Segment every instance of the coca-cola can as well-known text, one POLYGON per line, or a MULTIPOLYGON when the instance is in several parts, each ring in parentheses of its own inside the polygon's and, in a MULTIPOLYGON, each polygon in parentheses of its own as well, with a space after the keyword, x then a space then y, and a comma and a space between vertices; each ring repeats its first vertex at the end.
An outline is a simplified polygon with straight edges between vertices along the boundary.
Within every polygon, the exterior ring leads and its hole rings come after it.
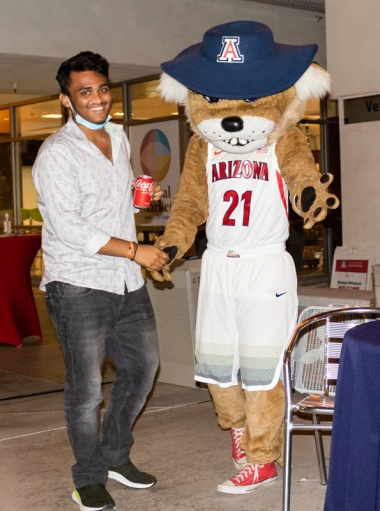
POLYGON ((153 179, 151 176, 146 175, 142 175, 137 177, 135 185, 134 201, 133 204, 136 208, 147 208, 150 206, 151 200, 150 192, 152 187, 153 179))

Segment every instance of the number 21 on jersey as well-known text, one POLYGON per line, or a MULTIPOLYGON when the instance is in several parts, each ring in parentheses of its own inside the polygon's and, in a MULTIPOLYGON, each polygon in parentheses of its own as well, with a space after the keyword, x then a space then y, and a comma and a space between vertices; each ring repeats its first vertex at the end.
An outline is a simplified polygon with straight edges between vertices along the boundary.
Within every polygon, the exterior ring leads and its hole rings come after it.
POLYGON ((224 202, 229 202, 231 203, 226 212, 223 218, 223 225, 230 226, 235 226, 236 222, 241 220, 232 218, 232 216, 239 203, 240 202, 244 202, 243 215, 242 222, 242 226, 249 226, 250 213, 251 203, 252 191, 247 191, 242 194, 240 199, 238 192, 234 190, 229 190, 224 193, 223 198, 224 202))

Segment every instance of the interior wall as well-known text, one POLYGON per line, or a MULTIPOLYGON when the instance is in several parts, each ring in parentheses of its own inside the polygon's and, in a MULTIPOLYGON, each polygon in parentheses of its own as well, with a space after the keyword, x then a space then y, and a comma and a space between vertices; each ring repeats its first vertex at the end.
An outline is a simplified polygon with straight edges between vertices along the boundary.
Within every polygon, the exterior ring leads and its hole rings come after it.
POLYGON ((344 125, 343 99, 348 98, 376 94, 380 94, 380 68, 377 64, 380 44, 380 33, 378 29, 378 21, 380 17, 380 3, 376 0, 351 0, 348 9, 346 0, 334 0, 334 2, 326 2, 327 67, 332 77, 334 97, 339 98, 341 162, 343 240, 345 246, 375 246, 377 263, 380 263, 380 203, 380 178, 379 174, 380 148, 380 121, 375 121, 344 125))
POLYGON ((201 40, 206 29, 218 24, 235 20, 252 20, 264 22, 270 26, 279 42, 294 44, 319 43, 320 49, 317 59, 325 65, 325 33, 324 18, 317 23, 314 19, 315 13, 308 11, 241 0, 162 0, 154 2, 150 0, 66 0, 62 2, 47 0, 13 0, 2 2, 0 22, 0 43, 1 53, 66 58, 80 51, 90 49, 105 55, 110 62, 118 63, 141 64, 157 66, 163 61, 172 58, 184 48, 201 40))

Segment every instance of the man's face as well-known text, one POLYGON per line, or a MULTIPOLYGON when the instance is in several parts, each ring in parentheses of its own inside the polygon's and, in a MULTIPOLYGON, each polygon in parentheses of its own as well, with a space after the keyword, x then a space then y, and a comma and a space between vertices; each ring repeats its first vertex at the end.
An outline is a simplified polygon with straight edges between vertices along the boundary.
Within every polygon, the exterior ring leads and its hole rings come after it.
MULTIPOLYGON (((69 98, 76 112, 87 121, 98 124, 102 123, 106 120, 112 105, 112 101, 109 84, 106 77, 93 71, 85 71, 81 72, 70 72, 69 98)), ((70 106, 65 95, 60 94, 61 101, 66 107, 70 106)))

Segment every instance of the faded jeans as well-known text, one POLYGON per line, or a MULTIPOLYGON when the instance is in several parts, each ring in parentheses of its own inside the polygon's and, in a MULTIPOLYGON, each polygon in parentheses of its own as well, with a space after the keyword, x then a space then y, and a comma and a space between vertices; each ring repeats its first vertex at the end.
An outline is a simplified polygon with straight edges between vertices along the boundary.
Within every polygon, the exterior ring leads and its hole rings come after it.
POLYGON ((104 291, 74 286, 66 283, 56 281, 46 284, 46 301, 49 314, 54 324, 64 354, 66 369, 64 400, 65 415, 68 434, 76 462, 71 471, 76 488, 100 483, 106 485, 108 468, 121 466, 129 460, 130 447, 133 440, 131 429, 136 418, 141 410, 152 387, 159 360, 154 312, 145 285, 136 291, 119 295, 104 291), (102 440, 99 431, 99 405, 103 400, 101 385, 102 381, 101 371, 106 354, 117 369, 102 426, 102 440))

